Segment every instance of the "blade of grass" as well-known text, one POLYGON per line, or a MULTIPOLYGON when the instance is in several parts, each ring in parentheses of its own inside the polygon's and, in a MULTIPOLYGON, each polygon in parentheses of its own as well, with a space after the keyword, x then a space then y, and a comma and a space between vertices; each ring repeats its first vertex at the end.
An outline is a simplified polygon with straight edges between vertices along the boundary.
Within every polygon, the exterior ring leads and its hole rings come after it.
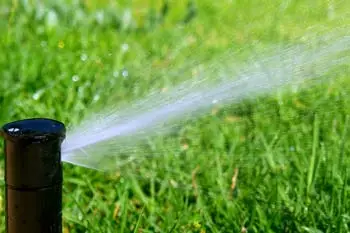
POLYGON ((319 142, 319 120, 317 114, 315 114, 314 119, 313 132, 313 136, 312 153, 309 164, 309 166, 307 178, 307 189, 306 191, 308 196, 310 193, 314 182, 317 166, 317 150, 319 142))

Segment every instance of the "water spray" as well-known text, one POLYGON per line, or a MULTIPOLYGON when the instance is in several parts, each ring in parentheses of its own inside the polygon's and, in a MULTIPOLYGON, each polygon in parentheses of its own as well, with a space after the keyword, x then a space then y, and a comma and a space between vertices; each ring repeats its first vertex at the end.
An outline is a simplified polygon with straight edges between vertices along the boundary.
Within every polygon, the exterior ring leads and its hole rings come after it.
POLYGON ((5 140, 5 172, 6 218, 6 233, 62 233, 62 183, 63 179, 61 157, 61 144, 65 137, 65 126, 60 122, 53 120, 41 118, 42 119, 29 119, 12 122, 3 126, 1 133, 5 140))
POLYGON ((233 51, 216 58, 212 62, 195 70, 194 74, 186 80, 164 92, 156 91, 140 99, 123 106, 111 106, 103 111, 89 115, 79 126, 69 129, 67 138, 62 145, 62 160, 72 164, 105 171, 114 170, 128 163, 143 160, 147 157, 139 151, 140 146, 150 138, 164 135, 176 130, 184 124, 186 120, 208 114, 212 108, 222 108, 229 105, 238 103, 242 100, 272 93, 283 88, 289 87, 298 90, 302 87, 309 86, 320 82, 330 75, 334 76, 334 69, 350 63, 350 38, 346 30, 339 29, 320 36, 305 36, 302 43, 273 46, 260 53, 255 53, 243 63, 236 60, 239 52, 233 51))

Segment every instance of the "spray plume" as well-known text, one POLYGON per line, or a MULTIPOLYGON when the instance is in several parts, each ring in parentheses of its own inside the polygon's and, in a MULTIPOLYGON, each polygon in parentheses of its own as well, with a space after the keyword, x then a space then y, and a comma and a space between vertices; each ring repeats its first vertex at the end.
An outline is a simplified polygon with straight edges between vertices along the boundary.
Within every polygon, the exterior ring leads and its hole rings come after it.
POLYGON ((141 153, 135 153, 139 145, 150 137, 158 135, 164 135, 181 126, 185 121, 205 114, 216 105, 224 106, 264 94, 268 94, 288 85, 298 86, 309 80, 320 81, 321 77, 338 66, 349 64, 350 36, 338 31, 345 32, 350 30, 334 30, 334 31, 296 45, 278 46, 269 49, 262 55, 256 55, 242 63, 237 61, 238 52, 232 51, 214 59, 211 64, 203 66, 197 66, 197 71, 195 76, 165 92, 155 92, 138 101, 134 102, 123 108, 112 107, 85 120, 78 126, 73 128, 67 133, 67 137, 62 146, 63 161, 94 169, 108 170, 117 168, 131 161, 144 159, 141 153))

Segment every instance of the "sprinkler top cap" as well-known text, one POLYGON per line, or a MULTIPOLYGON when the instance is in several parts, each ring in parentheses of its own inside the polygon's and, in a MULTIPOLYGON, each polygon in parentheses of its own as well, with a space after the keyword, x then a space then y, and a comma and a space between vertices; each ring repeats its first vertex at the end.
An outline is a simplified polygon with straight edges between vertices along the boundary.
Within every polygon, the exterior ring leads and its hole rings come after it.
POLYGON ((28 119, 16 121, 6 124, 3 126, 2 130, 4 134, 4 137, 12 141, 24 139, 32 139, 40 141, 44 141, 50 138, 65 138, 65 128, 64 124, 58 121, 44 118, 34 118, 32 119, 28 119))
POLYGON ((59 184, 63 182, 61 159, 61 144, 65 137, 65 128, 64 124, 55 120, 39 118, 28 119, 12 122, 4 125, 1 132, 5 139, 5 184, 18 189, 31 189, 29 190, 44 188, 59 184))

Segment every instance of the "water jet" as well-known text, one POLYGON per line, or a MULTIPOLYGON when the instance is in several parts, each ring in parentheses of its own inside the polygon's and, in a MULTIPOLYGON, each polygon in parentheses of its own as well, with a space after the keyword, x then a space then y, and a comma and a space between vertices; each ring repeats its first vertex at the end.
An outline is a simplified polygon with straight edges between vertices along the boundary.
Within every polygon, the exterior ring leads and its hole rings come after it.
POLYGON ((1 130, 1 134, 4 138, 5 142, 5 169, 6 229, 6 233, 62 233, 62 183, 63 179, 61 157, 61 144, 65 137, 65 127, 63 123, 54 120, 43 118, 37 118, 15 121, 4 125, 1 130))

